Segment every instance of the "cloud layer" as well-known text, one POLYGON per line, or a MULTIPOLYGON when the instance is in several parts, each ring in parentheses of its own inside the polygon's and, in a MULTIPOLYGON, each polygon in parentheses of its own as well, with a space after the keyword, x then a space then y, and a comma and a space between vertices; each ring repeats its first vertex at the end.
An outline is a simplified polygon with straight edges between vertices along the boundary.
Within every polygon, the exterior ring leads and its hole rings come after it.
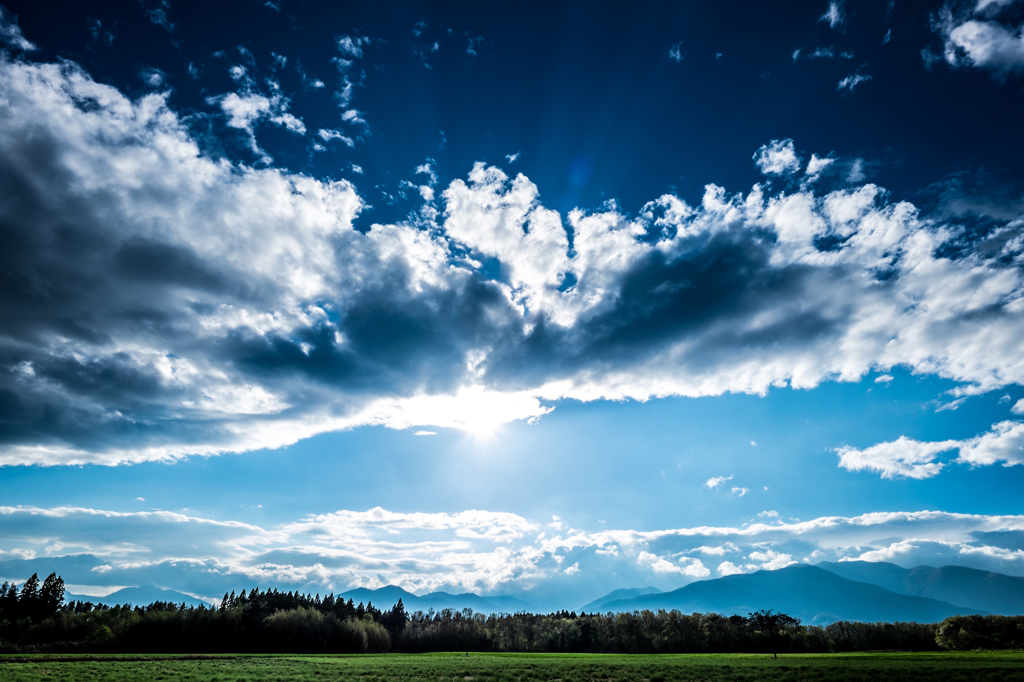
POLYGON ((995 424, 990 431, 970 439, 935 442, 923 442, 910 439, 904 436, 895 441, 878 444, 861 450, 847 446, 836 449, 840 459, 840 467, 853 471, 867 470, 879 473, 884 478, 905 478, 924 479, 936 476, 947 463, 937 460, 941 454, 956 450, 960 455, 953 461, 972 466, 984 466, 998 464, 1009 466, 1024 464, 1024 423, 1008 420, 995 424))
POLYGON ((871 513, 855 517, 824 517, 805 522, 754 519, 740 527, 698 527, 649 531, 619 530, 588 531, 557 523, 544 526, 512 513, 471 510, 458 513, 396 513, 379 508, 314 515, 270 528, 240 522, 211 520, 169 511, 117 512, 75 507, 0 507, 0 535, 7 550, 0 554, 0 579, 21 581, 31 573, 57 571, 80 591, 97 595, 125 585, 156 584, 215 599, 229 590, 256 585, 321 592, 396 584, 418 593, 438 590, 517 595, 544 608, 574 608, 611 589, 631 584, 653 584, 668 590, 696 580, 764 569, 773 570, 799 562, 850 560, 890 561, 905 566, 954 564, 1024 576, 1024 517, 971 515, 940 512, 871 513))
MULTIPOLYGON (((535 183, 481 163, 443 190, 422 185, 423 208, 403 223, 354 228, 364 203, 354 186, 267 167, 253 168, 205 155, 161 92, 131 100, 70 62, 47 64, 2 56, 0 65, 0 305, 5 323, 0 335, 0 464, 118 463, 282 446, 317 433, 360 425, 476 427, 543 416, 556 401, 763 393, 773 387, 811 388, 825 381, 858 381, 868 372, 900 366, 957 380, 966 395, 1024 380, 1021 259, 1024 224, 1013 219, 983 236, 921 217, 917 209, 853 174, 840 179, 815 155, 803 177, 793 140, 771 140, 755 158, 769 178, 743 195, 709 184, 699 206, 665 194, 631 217, 613 204, 563 215, 542 206, 535 183)), ((217 102, 248 131, 257 117, 285 117, 286 100, 253 93, 217 102)), ((297 119, 280 119, 296 135, 310 135, 297 119)), ((356 43, 338 48, 355 59, 356 43)))

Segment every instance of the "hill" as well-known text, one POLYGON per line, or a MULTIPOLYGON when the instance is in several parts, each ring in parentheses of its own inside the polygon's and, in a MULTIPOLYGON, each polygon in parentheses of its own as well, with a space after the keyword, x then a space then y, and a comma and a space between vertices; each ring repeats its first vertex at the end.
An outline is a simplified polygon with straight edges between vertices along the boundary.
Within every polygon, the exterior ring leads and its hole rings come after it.
POLYGON ((930 598, 962 605, 1002 615, 1024 615, 1024 578, 957 566, 932 567, 922 566, 906 569, 891 563, 879 562, 849 561, 836 563, 822 562, 816 565, 847 579, 878 585, 899 594, 930 598))
POLYGON ((445 592, 434 592, 418 596, 397 586, 390 585, 378 589, 358 588, 342 593, 337 596, 346 600, 351 599, 356 603, 371 603, 377 608, 384 610, 390 609, 401 599, 407 612, 450 609, 458 611, 468 608, 481 613, 510 613, 535 610, 532 604, 509 596, 482 597, 473 593, 452 594, 445 592))
POLYGON ((660 593, 662 591, 655 587, 644 587, 642 588, 623 588, 617 589, 583 606, 580 610, 581 612, 590 613, 601 610, 606 605, 614 601, 629 599, 650 594, 660 593))
POLYGON ((677 609, 684 612, 715 612, 725 615, 742 614, 769 608, 787 613, 808 624, 824 624, 840 620, 938 622, 951 615, 979 613, 979 609, 959 606, 943 601, 922 597, 899 594, 877 585, 853 581, 817 566, 795 565, 774 571, 765 570, 692 583, 674 591, 641 596, 607 603, 603 608, 609 611, 629 611, 647 609, 677 609))
POLYGON ((145 606, 158 601, 179 604, 183 602, 190 606, 210 605, 209 603, 178 591, 149 586, 123 588, 103 597, 65 593, 65 603, 75 601, 90 602, 109 606, 129 604, 136 606, 145 606))

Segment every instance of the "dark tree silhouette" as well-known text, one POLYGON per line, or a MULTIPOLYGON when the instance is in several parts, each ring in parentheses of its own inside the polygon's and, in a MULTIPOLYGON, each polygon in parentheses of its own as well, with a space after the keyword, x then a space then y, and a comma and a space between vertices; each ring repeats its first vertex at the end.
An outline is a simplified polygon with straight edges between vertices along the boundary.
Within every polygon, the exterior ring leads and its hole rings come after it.
POLYGON ((769 609, 747 614, 750 628, 766 637, 768 645, 775 659, 782 642, 788 631, 799 624, 799 620, 780 612, 774 612, 769 609))

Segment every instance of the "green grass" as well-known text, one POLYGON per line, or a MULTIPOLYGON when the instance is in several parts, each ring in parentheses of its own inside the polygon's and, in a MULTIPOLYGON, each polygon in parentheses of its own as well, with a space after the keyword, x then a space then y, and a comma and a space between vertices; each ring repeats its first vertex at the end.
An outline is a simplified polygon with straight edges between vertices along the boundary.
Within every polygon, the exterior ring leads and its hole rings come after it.
POLYGON ((777 660, 765 655, 668 655, 474 654, 367 655, 363 656, 295 655, 183 656, 76 656, 70 655, 0 656, 0 680, 126 681, 130 680, 248 682, 347 680, 353 682, 590 682, 678 682, 703 681, 739 682, 780 681, 840 681, 881 682, 900 680, 966 682, 1024 682, 1024 652, 973 652, 967 653, 907 654, 893 653, 814 655, 782 655, 777 660))

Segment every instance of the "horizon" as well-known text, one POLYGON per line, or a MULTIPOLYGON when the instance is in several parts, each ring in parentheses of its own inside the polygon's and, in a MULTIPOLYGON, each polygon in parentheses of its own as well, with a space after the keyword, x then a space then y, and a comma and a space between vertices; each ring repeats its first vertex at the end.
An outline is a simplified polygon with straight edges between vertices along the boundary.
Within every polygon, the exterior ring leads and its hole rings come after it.
POLYGON ((353 2, 336 8, 290 0, 60 2, 0 1, 0 528, 0 583, 56 571, 75 594, 155 584, 206 600, 251 586, 323 594, 394 585, 412 593, 503 595, 567 610, 633 584, 671 591, 695 582, 825 561, 966 567, 1024 578, 1024 157, 1024 49, 1022 0, 910 3, 821 0, 778 8, 653 1, 642 11, 572 2, 483 7, 467 4, 353 2))

